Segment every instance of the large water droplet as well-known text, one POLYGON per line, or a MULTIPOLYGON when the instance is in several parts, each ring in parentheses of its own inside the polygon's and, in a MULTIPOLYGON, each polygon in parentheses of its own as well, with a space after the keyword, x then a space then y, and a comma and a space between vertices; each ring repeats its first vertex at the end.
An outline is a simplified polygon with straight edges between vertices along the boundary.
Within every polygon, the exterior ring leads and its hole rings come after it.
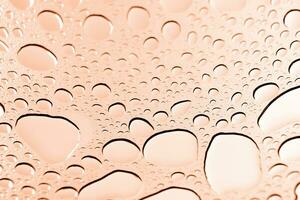
POLYGON ((58 62, 56 57, 51 51, 44 47, 40 45, 36 44, 29 44, 20 48, 17 55, 18 61, 23 65, 29 68, 34 70, 43 71, 48 70, 54 68, 57 64, 58 62))
POLYGON ((291 163, 300 162, 300 152, 299 148, 300 142, 300 137, 295 137, 287 140, 282 143, 279 149, 279 155, 282 161, 286 163, 291 163))
POLYGON ((246 191, 251 188, 255 186, 259 181, 261 176, 259 151, 256 145, 253 140, 243 135, 235 133, 221 133, 214 136, 211 141, 206 153, 205 164, 205 172, 209 183, 214 190, 219 193, 224 193, 242 191, 246 191))
POLYGON ((76 147, 79 141, 80 136, 77 126, 67 119, 63 117, 53 116, 42 114, 28 114, 20 117, 17 122, 16 127, 17 133, 28 146, 44 160, 49 163, 55 163, 63 161, 70 157, 70 156, 76 147))
POLYGON ((300 121, 300 112, 293 106, 298 104, 300 97, 300 88, 298 87, 294 87, 282 93, 270 102, 266 107, 263 112, 258 119, 258 123, 260 127, 264 132, 268 132, 281 128, 286 125, 290 123, 300 121))
POLYGON ((299 28, 300 30, 300 10, 296 9, 291 9, 293 10, 289 10, 284 17, 283 21, 285 25, 289 28, 298 30, 299 28))

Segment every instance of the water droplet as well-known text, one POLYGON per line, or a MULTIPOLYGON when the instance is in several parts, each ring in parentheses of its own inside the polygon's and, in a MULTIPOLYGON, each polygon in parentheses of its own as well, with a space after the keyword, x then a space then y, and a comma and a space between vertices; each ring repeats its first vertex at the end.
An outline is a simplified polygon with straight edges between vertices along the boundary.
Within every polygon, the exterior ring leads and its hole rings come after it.
POLYGON ((51 51, 44 47, 40 45, 36 44, 29 44, 20 48, 17 55, 18 61, 24 66, 34 70, 42 71, 49 70, 53 68, 57 65, 58 62, 56 57, 51 51))
POLYGON ((168 21, 164 23, 161 30, 162 30, 162 34, 166 40, 172 41, 172 40, 176 39, 179 35, 181 31, 181 27, 179 23, 175 21, 168 21))
POLYGON ((208 116, 203 114, 198 114, 200 115, 196 115, 193 119, 193 122, 195 126, 195 127, 199 128, 203 128, 204 127, 208 124, 210 120, 208 116))
POLYGON ((149 22, 150 15, 148 11, 144 8, 139 6, 134 6, 129 9, 127 17, 128 23, 128 24, 132 29, 139 30, 145 29, 148 26, 149 22))
POLYGON ((63 117, 53 116, 42 114, 28 114, 20 117, 17 121, 16 130, 18 134, 26 144, 44 160, 49 163, 55 163, 63 161, 70 157, 70 156, 76 147, 79 141, 79 131, 76 125, 69 120, 63 117))
POLYGON ((258 119, 258 123, 260 127, 264 132, 268 132, 281 128, 286 125, 293 122, 299 121, 300 117, 300 113, 294 107, 294 105, 296 105, 300 98, 300 88, 298 87, 294 87, 282 93, 270 102, 266 107, 258 119))
POLYGON ((18 9, 23 10, 30 8, 34 3, 34 0, 21 0, 23 1, 15 0, 10 0, 10 1, 14 7, 18 9))
POLYGON ((33 176, 35 172, 35 168, 29 163, 25 163, 25 162, 23 163, 18 163, 15 167, 16 172, 21 175, 24 176, 33 176))
POLYGON ((132 142, 132 141, 124 139, 117 139, 110 141, 104 145, 103 149, 103 153, 104 157, 110 161, 115 162, 125 163, 129 163, 134 161, 138 159, 140 156, 140 151, 137 145, 132 142))
POLYGON ((166 166, 181 166, 189 164, 197 160, 198 142, 196 136, 192 133, 185 130, 176 129, 174 130, 170 130, 157 133, 149 138, 145 143, 143 148, 143 152, 145 159, 152 163, 159 165, 166 166))
POLYGON ((261 85, 260 85, 254 89, 253 96, 257 103, 263 103, 272 99, 278 94, 279 90, 279 88, 277 84, 273 83, 265 83, 261 85))
POLYGON ((84 31, 85 36, 89 39, 100 41, 106 38, 112 34, 113 30, 113 26, 110 20, 104 16, 102 15, 98 15, 94 14, 96 15, 91 15, 86 18, 83 25, 84 31))
POLYGON ((186 113, 187 113, 187 112, 189 109, 191 105, 191 101, 189 100, 182 100, 184 101, 180 101, 176 103, 173 106, 172 104, 171 111, 171 112, 178 116, 180 116, 186 113))
POLYGON ((206 153, 205 164, 205 172, 209 183, 214 190, 219 193, 227 193, 231 192, 244 191, 249 189, 253 187, 257 184, 260 179, 261 175, 260 166, 260 159, 258 147, 256 145, 253 140, 243 135, 235 133, 221 133, 216 135, 212 138, 209 146, 206 153), (231 177, 235 177, 234 179, 231 177))
POLYGON ((300 20, 299 22, 300 16, 300 10, 296 9, 291 9, 293 10, 289 10, 284 17, 283 21, 285 25, 289 28, 297 30, 300 29, 300 20))
POLYGON ((92 89, 92 94, 96 97, 102 99, 100 98, 104 98, 108 96, 109 96, 109 95, 111 92, 111 90, 109 86, 103 83, 99 83, 95 85, 94 85, 92 89))
POLYGON ((152 135, 154 129, 152 125, 146 120, 142 118, 133 118, 129 123, 129 127, 130 133, 131 133, 137 136, 147 136, 152 135))
POLYGON ((62 29, 63 27, 63 21, 60 15, 57 13, 53 11, 49 10, 45 10, 39 13, 37 19, 38 19, 38 23, 42 26, 41 27, 48 31, 58 31, 62 29))
POLYGON ((151 37, 147 38, 144 42, 144 45, 145 49, 150 50, 154 50, 158 48, 159 42, 155 37, 151 37))
POLYGON ((55 100, 59 102, 60 103, 66 104, 72 102, 73 98, 73 95, 68 90, 61 88, 62 89, 57 89, 54 94, 55 100))
POLYGON ((132 197, 140 191, 142 187, 142 182, 140 178, 135 174, 127 171, 123 171, 119 170, 120 171, 114 171, 107 175, 101 178, 89 183, 80 189, 79 194, 79 200, 88 200, 109 199, 122 199, 132 197))
POLYGON ((108 109, 109 112, 112 117, 116 117, 116 118, 120 117, 125 114, 126 110, 125 106, 121 103, 115 103, 111 105, 110 105, 108 109))
POLYGON ((175 187, 169 187, 171 188, 167 188, 149 196, 141 199, 144 200, 174 200, 178 199, 178 200, 182 199, 191 200, 200 200, 200 198, 193 190, 185 188, 175 187))
POLYGON ((279 149, 279 155, 282 161, 286 163, 291 163, 300 162, 300 154, 299 150, 300 138, 296 137, 292 137, 294 138, 290 138, 282 143, 279 149))

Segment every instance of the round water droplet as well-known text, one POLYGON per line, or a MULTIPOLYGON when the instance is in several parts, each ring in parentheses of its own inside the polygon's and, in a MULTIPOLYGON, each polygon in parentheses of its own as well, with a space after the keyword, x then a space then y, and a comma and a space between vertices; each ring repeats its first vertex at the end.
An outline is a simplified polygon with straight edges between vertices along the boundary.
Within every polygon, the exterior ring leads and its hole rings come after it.
POLYGON ((5 178, 1 178, 0 181, 0 189, 3 190, 8 190, 13 188, 14 183, 11 179, 5 178))
POLYGON ((83 26, 85 36, 89 39, 95 40, 99 41, 104 39, 111 35, 113 30, 113 26, 110 20, 104 16, 100 15, 89 15, 85 20, 83 26))
POLYGON ((61 88, 62 89, 57 89, 54 94, 55 100, 61 103, 67 104, 68 103, 72 102, 73 98, 73 95, 68 90, 61 88))
POLYGON ((300 59, 297 59, 293 61, 290 65, 288 70, 289 72, 290 73, 295 76, 299 76, 300 74, 300 59))
POLYGON ((158 45, 159 45, 159 41, 154 37, 150 37, 148 38, 144 41, 144 45, 145 49, 149 50, 153 50, 157 49, 158 45))
POLYGON ((300 29, 300 10, 296 9, 291 9, 293 10, 289 10, 284 17, 283 21, 285 25, 289 28, 297 30, 300 29))
POLYGON ((96 97, 101 99, 102 98, 108 97, 111 92, 111 90, 109 86, 103 83, 99 83, 95 85, 94 85, 92 89, 92 94, 96 97))
POLYGON ((71 187, 63 187, 59 189, 55 192, 55 199, 60 200, 58 199, 71 200, 77 199, 78 195, 78 193, 76 189, 71 187))
POLYGON ((93 156, 84 156, 81 160, 81 162, 84 167, 84 168, 92 170, 96 169, 101 167, 101 163, 99 159, 93 156))
POLYGON ((203 114, 200 114, 198 115, 193 118, 193 122, 195 126, 195 127, 199 128, 203 128, 204 127, 208 124, 210 120, 208 116, 203 114))
POLYGON ((109 112, 112 117, 116 117, 116 118, 120 117, 125 114, 126 110, 126 107, 121 103, 115 103, 111 105, 110 105, 108 109, 109 112))
POLYGON ((268 101, 272 99, 278 94, 279 90, 279 88, 277 84, 273 83, 266 83, 259 86, 254 90, 253 95, 254 99, 259 103, 264 103, 262 102, 268 101))
POLYGON ((136 160, 140 157, 140 151, 137 145, 130 141, 131 140, 121 139, 117 139, 115 140, 109 141, 108 143, 104 145, 103 150, 103 154, 106 159, 113 162, 128 163, 132 162, 136 160))
POLYGON ((0 134, 5 134, 3 135, 10 133, 12 129, 12 126, 10 124, 6 123, 0 123, 0 134))
POLYGON ((161 30, 162 32, 162 34, 166 40, 170 40, 171 41, 177 38, 179 35, 181 31, 181 27, 179 23, 175 21, 169 21, 164 24, 163 25, 161 30))
POLYGON ((141 135, 142 136, 147 136, 152 135, 154 129, 152 125, 146 120, 142 118, 133 118, 129 123, 129 127, 130 133, 131 133, 137 136, 141 135))
POLYGON ((282 161, 286 163, 291 163, 300 162, 300 150, 299 152, 300 139, 299 137, 295 137, 287 140, 282 143, 279 149, 279 155, 282 161))
POLYGON ((139 30, 145 29, 148 26, 149 22, 150 15, 148 11, 145 8, 137 6, 133 6, 135 7, 130 8, 128 12, 127 19, 128 20, 128 24, 132 29, 139 30))
POLYGON ((38 22, 41 26, 43 28, 48 31, 58 31, 62 29, 63 25, 63 21, 60 15, 57 13, 53 11, 49 10, 45 10, 41 12, 40 12, 37 17, 38 22))
POLYGON ((23 176, 33 176, 35 172, 35 168, 30 164, 28 163, 18 163, 15 167, 16 172, 19 174, 23 176))

